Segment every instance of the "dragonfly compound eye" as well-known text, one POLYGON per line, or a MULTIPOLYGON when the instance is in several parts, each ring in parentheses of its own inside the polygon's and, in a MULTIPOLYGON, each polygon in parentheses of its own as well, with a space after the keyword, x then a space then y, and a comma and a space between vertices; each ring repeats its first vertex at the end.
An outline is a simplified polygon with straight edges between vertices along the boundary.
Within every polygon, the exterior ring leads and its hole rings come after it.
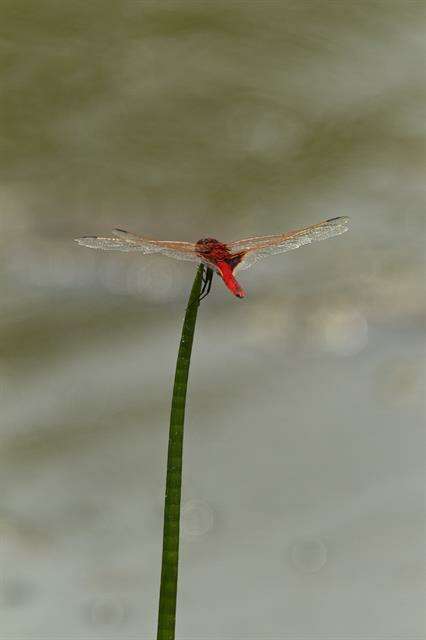
POLYGON ((217 239, 211 238, 205 238, 197 241, 196 245, 197 249, 201 250, 209 248, 209 249, 219 244, 221 244, 217 239))
POLYGON ((204 255, 209 255, 216 252, 224 246, 217 240, 213 238, 205 238, 200 240, 196 244, 196 249, 197 253, 204 255))

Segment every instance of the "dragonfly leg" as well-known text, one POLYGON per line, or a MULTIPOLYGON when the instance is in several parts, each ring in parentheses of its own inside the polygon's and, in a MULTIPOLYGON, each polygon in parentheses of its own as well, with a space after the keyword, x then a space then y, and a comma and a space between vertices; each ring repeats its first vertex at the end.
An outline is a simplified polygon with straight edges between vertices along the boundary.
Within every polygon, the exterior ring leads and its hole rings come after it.
POLYGON ((211 289, 212 282, 213 276, 213 270, 208 267, 207 266, 203 274, 203 283, 199 298, 199 302, 206 297, 209 293, 211 289))
POLYGON ((203 270, 202 277, 202 286, 200 291, 200 295, 202 295, 206 287, 206 277, 205 270, 203 270))
POLYGON ((202 296, 206 290, 207 286, 208 286, 207 269, 207 268, 203 271, 202 280, 202 287, 200 292, 200 296, 202 296))
POLYGON ((202 285, 198 299, 192 302, 191 305, 197 304, 198 305, 210 292, 213 275, 213 270, 207 267, 206 266, 202 276, 202 285))

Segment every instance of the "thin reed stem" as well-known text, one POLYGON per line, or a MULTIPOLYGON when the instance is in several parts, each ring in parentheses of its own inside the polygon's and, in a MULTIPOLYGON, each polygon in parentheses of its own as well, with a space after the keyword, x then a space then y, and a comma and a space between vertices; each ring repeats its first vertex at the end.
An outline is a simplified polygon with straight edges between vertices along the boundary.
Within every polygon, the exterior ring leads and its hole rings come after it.
POLYGON ((174 640, 175 636, 176 603, 177 595, 179 544, 182 471, 182 460, 184 425, 187 385, 194 333, 199 303, 204 268, 201 264, 197 271, 191 292, 184 320, 176 367, 171 410, 168 452, 164 518, 162 561, 157 640, 174 640))

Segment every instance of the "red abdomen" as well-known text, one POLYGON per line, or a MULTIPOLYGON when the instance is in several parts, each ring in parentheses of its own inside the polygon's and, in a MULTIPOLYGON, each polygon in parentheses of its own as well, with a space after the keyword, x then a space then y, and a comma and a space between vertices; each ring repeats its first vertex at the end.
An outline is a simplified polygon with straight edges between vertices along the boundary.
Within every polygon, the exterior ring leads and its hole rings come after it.
POLYGON ((233 267, 226 262, 222 261, 217 263, 218 271, 222 278, 225 284, 232 293, 236 296, 240 298, 245 297, 245 292, 239 284, 235 278, 233 274, 233 267))

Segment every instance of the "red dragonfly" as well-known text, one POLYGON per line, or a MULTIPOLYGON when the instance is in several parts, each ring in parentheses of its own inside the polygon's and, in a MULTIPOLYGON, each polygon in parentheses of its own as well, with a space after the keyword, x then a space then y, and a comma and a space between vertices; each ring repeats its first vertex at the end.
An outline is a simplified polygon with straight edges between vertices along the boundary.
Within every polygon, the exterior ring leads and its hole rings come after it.
POLYGON ((252 237, 228 243, 223 243, 213 238, 204 238, 195 243, 176 241, 167 241, 155 240, 133 234, 121 229, 115 229, 110 237, 88 236, 75 239, 78 244, 92 248, 107 250, 115 250, 127 252, 134 251, 144 254, 150 254, 157 253, 181 260, 203 263, 208 267, 207 274, 202 293, 206 296, 210 289, 213 271, 217 272, 231 292, 240 299, 247 295, 235 278, 234 273, 238 270, 247 269, 259 260, 267 256, 292 250, 306 244, 342 234, 348 229, 349 217, 336 217, 296 231, 291 231, 284 234, 252 237))

